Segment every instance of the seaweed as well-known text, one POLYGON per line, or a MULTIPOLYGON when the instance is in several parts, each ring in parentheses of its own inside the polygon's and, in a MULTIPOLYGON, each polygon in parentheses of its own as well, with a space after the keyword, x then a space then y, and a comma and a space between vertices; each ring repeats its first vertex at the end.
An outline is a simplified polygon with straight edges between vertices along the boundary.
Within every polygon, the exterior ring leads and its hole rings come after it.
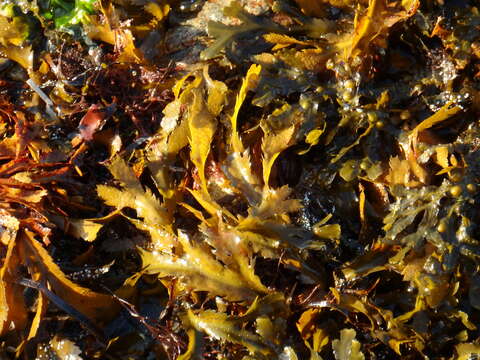
POLYGON ((263 1, 39 1, 5 1, 0 10, 0 358, 85 359, 89 358, 194 359, 472 359, 479 355, 478 323, 480 314, 479 164, 480 34, 478 5, 473 1, 263 1))

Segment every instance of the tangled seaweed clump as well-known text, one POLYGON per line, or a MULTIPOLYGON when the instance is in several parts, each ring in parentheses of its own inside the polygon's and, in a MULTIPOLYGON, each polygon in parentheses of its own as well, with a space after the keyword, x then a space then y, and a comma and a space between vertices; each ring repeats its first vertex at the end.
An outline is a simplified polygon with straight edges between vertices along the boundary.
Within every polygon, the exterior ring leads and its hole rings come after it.
POLYGON ((479 263, 480 14, 477 1, 301 0, 184 1, 154 0, 26 0, 2 2, 0 13, 0 359, 292 359, 473 359, 479 356, 480 286, 479 263))

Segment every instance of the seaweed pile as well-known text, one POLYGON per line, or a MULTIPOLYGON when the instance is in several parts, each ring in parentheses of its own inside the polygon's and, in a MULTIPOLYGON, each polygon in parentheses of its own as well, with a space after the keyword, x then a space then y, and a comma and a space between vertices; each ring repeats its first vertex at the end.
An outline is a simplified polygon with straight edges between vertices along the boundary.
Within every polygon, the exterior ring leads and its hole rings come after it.
POLYGON ((208 0, 3 0, 0 13, 0 359, 336 359, 476 359, 480 354, 480 232, 479 191, 480 165, 480 8, 475 0, 318 0, 208 0))

